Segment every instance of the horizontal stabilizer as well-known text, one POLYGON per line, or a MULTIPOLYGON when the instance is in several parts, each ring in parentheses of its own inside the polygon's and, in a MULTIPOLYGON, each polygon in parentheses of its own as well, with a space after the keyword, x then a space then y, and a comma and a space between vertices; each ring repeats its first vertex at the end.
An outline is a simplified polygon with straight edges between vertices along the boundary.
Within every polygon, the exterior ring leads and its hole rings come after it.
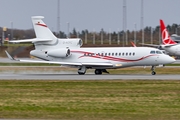
POLYGON ((49 39, 45 39, 33 38, 35 39, 30 39, 16 40, 9 40, 9 42, 15 43, 28 42, 33 42, 31 43, 38 42, 44 42, 53 41, 49 39))

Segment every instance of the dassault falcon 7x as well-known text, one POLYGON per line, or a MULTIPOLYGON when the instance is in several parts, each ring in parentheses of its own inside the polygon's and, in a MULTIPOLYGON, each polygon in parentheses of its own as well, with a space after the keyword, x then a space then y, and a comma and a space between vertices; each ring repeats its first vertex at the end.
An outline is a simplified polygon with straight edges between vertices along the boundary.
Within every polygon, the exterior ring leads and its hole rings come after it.
POLYGON ((98 47, 90 48, 81 48, 82 44, 82 40, 78 38, 76 39, 60 39, 54 36, 53 34, 47 26, 42 20, 45 17, 41 16, 33 16, 32 21, 36 36, 37 37, 33 39, 29 39, 12 41, 10 42, 32 42, 36 48, 30 52, 31 55, 41 59, 45 61, 35 60, 26 60, 16 59, 10 56, 10 54, 6 51, 5 51, 8 57, 13 60, 17 60, 21 62, 49 63, 58 64, 65 66, 76 67, 77 67, 78 71, 78 74, 82 75, 85 74, 87 69, 95 69, 95 74, 102 74, 102 72, 108 73, 106 69, 111 69, 128 67, 135 66, 152 66, 151 70, 153 75, 157 74, 156 73, 154 69, 156 65, 162 65, 171 63, 175 61, 175 59, 165 54, 164 54, 159 50, 155 48, 143 47, 106 47, 96 48, 98 47))
POLYGON ((160 19, 161 37, 162 35, 162 43, 161 45, 149 44, 141 44, 147 46, 154 47, 164 50, 170 55, 172 55, 179 56, 180 54, 180 44, 176 42, 172 39, 171 38, 165 26, 164 21, 160 19))

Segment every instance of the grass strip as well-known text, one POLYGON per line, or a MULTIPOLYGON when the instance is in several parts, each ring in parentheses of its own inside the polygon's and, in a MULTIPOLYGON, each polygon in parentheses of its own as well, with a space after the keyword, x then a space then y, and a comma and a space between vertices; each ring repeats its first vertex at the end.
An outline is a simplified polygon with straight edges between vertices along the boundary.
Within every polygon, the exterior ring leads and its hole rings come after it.
POLYGON ((143 120, 145 119, 152 120, 156 119, 161 120, 180 120, 180 81, 175 81, 171 80, 167 81, 150 80, 152 81, 144 80, 134 80, 130 81, 120 80, 110 80, 72 81, 59 81, 51 80, 47 81, 31 80, 26 81, 24 80, 0 80, 0 117, 5 119, 7 118, 16 119, 20 119, 24 118, 29 119, 62 119, 101 120, 99 119, 108 120, 127 120, 131 119, 136 120, 143 120))

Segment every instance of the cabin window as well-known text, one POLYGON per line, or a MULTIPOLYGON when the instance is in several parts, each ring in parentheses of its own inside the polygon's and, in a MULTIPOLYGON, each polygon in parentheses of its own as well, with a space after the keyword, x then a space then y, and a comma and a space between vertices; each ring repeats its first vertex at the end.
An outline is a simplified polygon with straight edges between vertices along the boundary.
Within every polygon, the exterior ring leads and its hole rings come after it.
POLYGON ((155 51, 151 51, 150 54, 155 54, 155 51))
POLYGON ((114 53, 112 53, 112 56, 114 56, 114 53))
POLYGON ((126 53, 126 57, 128 54, 129 53, 126 53))
POLYGON ((124 56, 124 53, 122 53, 122 56, 124 56))
POLYGON ((103 56, 103 53, 101 53, 101 56, 103 56))
POLYGON ((131 56, 131 53, 128 54, 131 56))
POLYGON ((112 53, 109 53, 109 57, 111 54, 112 53))
POLYGON ((136 53, 133 53, 133 57, 135 54, 136 53))
POLYGON ((119 53, 119 56, 121 56, 121 53, 119 53))
POLYGON ((119 53, 114 54, 117 56, 118 54, 119 53))

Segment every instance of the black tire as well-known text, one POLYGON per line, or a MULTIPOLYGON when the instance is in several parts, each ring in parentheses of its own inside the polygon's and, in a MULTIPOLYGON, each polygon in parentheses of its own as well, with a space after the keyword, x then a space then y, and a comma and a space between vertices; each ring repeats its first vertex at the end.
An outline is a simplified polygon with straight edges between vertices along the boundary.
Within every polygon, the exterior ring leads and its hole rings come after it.
POLYGON ((156 72, 154 71, 152 71, 152 75, 156 75, 156 72))
POLYGON ((84 75, 85 73, 78 72, 79 75, 84 75))
POLYGON ((96 69, 95 72, 96 75, 101 75, 102 73, 101 69, 96 69))

